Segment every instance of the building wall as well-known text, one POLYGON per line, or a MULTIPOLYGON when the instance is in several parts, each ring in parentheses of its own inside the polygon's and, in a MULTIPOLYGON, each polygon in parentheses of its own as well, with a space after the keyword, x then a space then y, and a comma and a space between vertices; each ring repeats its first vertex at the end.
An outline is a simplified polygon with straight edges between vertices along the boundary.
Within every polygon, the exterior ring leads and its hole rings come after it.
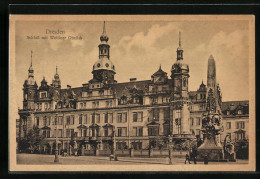
POLYGON ((224 116, 223 120, 224 130, 222 136, 224 136, 220 139, 224 140, 224 137, 227 135, 231 135, 231 141, 234 141, 242 139, 244 137, 245 139, 249 139, 248 135, 249 129, 249 116, 247 115, 243 115, 245 116, 224 116), (241 129, 245 131, 245 132, 244 136, 241 136, 241 134, 234 133, 239 130, 240 129, 241 129), (241 123, 243 123, 242 125, 241 127, 241 123), (230 129, 229 127, 230 124, 230 129), (240 124, 237 124, 238 123, 240 124))
MULTIPOLYGON (((98 147, 102 148, 101 141, 111 141, 113 137, 108 137, 104 136, 105 128, 109 128, 109 133, 112 134, 112 129, 116 131, 116 137, 118 142, 124 142, 129 148, 132 142, 143 142, 142 148, 147 148, 150 139, 162 137, 167 138, 170 133, 167 131, 172 131, 176 138, 185 139, 190 135, 195 139, 195 135, 203 135, 200 133, 202 115, 206 110, 206 99, 207 87, 202 82, 197 91, 188 91, 189 66, 183 61, 183 49, 181 46, 181 39, 179 39, 179 46, 177 49, 177 61, 173 65, 171 71, 171 79, 167 78, 167 73, 160 68, 151 76, 151 80, 139 81, 132 81, 124 83, 118 83, 113 79, 116 73, 114 65, 110 59, 109 52, 108 38, 104 31, 100 38, 101 42, 99 50, 99 58, 93 67, 93 78, 86 84, 81 87, 71 88, 68 84, 67 89, 61 89, 61 81, 56 67, 53 84, 47 86, 47 80, 43 79, 39 89, 34 78, 32 63, 29 72, 28 78, 24 84, 24 104, 23 109, 19 110, 20 119, 19 136, 21 138, 34 126, 39 127, 51 145, 55 142, 56 126, 58 131, 62 130, 62 137, 58 138, 66 143, 71 140, 71 135, 66 137, 68 128, 75 131, 75 141, 89 143, 84 147, 89 148, 89 145, 95 145, 99 142, 98 147), (108 124, 104 122, 104 114, 112 112, 113 121, 108 124), (143 127, 142 136, 134 136, 134 130, 137 127, 143 127), (134 123, 133 115, 136 111, 138 116, 142 112, 143 119, 134 123), (118 117, 119 113, 126 117, 125 122, 118 122, 118 117), (170 108, 169 116, 167 119, 163 116, 166 108, 170 108), (74 123, 67 124, 68 115, 72 121, 74 115, 74 123), (100 114, 100 121, 95 116, 95 122, 92 122, 92 115, 96 116, 100 114), (62 122, 56 125, 54 121, 57 116, 62 122), (82 130, 86 130, 86 136, 79 136, 82 130), (50 119, 50 123, 44 124, 44 118, 50 119), (92 135, 92 129, 98 129, 96 135, 92 135), (79 119, 82 115, 83 124, 79 124, 79 119), (126 136, 120 136, 120 129, 126 136), (104 53, 103 48, 108 52, 104 53), (87 120, 84 119, 87 115, 87 120)), ((236 121, 244 120, 248 121, 248 117, 242 118, 232 118, 228 116, 224 121, 232 121, 231 126, 236 121)), ((210 59, 214 64, 210 66, 214 72, 212 80, 216 83, 215 78, 215 63, 212 55, 210 59)), ((247 121, 245 125, 245 130, 248 130, 247 121)), ((231 128, 231 133, 235 131, 231 128)), ((63 146, 69 144, 62 144, 63 146)))

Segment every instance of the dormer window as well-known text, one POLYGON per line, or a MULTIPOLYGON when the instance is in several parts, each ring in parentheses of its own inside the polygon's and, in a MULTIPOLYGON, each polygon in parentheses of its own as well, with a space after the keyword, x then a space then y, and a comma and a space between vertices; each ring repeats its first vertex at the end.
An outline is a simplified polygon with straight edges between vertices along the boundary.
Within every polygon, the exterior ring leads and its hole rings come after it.
POLYGON ((74 108, 74 103, 72 102, 70 102, 69 105, 70 108, 74 108))
POLYGON ((100 91, 99 92, 99 96, 103 96, 104 95, 104 91, 102 90, 100 91))
POLYGON ((42 103, 38 103, 37 106, 37 110, 42 110, 42 103))
POLYGON ((88 92, 88 96, 91 97, 92 95, 92 91, 90 92, 88 92))
POLYGON ((87 97, 88 95, 88 93, 86 92, 82 92, 82 97, 87 97))
POLYGON ((40 96, 41 100, 42 98, 46 98, 47 96, 47 92, 45 90, 44 92, 40 92, 40 96))
POLYGON ((92 108, 99 108, 99 101, 95 101, 97 102, 92 102, 92 108))
POLYGON ((48 103, 45 103, 45 110, 48 110, 48 106, 49 107, 48 103))
POLYGON ((58 102, 57 107, 59 109, 63 108, 62 107, 62 102, 58 102))

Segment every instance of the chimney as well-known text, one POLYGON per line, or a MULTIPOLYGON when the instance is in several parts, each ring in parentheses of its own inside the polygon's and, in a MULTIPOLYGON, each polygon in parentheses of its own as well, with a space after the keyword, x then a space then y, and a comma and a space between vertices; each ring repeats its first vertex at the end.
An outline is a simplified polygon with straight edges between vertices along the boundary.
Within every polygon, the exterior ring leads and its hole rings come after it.
POLYGON ((137 79, 138 78, 130 78, 130 82, 135 82, 137 79))
POLYGON ((88 87, 90 85, 87 83, 83 84, 82 83, 83 87, 88 87))
POLYGON ((71 86, 69 85, 67 85, 67 89, 71 89, 71 86))

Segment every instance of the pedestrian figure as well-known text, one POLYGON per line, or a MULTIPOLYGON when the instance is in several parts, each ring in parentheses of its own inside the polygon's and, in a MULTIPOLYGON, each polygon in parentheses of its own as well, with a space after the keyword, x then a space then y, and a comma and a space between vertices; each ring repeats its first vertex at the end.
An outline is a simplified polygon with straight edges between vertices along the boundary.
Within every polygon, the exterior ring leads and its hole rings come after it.
POLYGON ((194 160, 194 164, 197 164, 197 160, 195 154, 193 157, 194 160))
POLYGON ((204 158, 204 164, 208 164, 208 157, 207 154, 204 158))
POLYGON ((196 150, 193 149, 191 153, 192 158, 191 156, 192 159, 193 157, 194 164, 197 164, 197 160, 196 156, 197 158, 197 154, 196 150))
POLYGON ((185 165, 187 160, 188 161, 190 165, 190 158, 188 153, 186 154, 185 165))

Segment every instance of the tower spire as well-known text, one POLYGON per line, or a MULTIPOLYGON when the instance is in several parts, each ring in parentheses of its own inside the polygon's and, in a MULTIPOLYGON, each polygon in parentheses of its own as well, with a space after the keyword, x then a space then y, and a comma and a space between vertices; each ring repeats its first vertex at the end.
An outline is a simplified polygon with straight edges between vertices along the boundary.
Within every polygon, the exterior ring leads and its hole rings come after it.
POLYGON ((32 65, 32 55, 33 51, 31 49, 31 62, 30 66, 28 70, 28 77, 32 77, 33 79, 34 75, 34 71, 32 65))
POLYGON ((107 35, 106 34, 106 29, 105 22, 104 20, 103 28, 103 32, 100 37, 101 42, 107 42, 109 39, 107 35))
POLYGON ((58 67, 56 64, 56 74, 54 76, 54 80, 53 78, 52 84, 54 87, 59 88, 61 87, 61 81, 59 77, 58 71, 58 67))
POLYGON ((181 46, 181 32, 179 32, 179 47, 177 49, 177 60, 183 60, 183 48, 181 46))
POLYGON ((104 20, 103 30, 103 34, 106 34, 105 22, 104 20))
POLYGON ((179 32, 179 47, 181 47, 181 32, 179 32))
POLYGON ((31 68, 32 66, 32 57, 33 51, 31 49, 31 68))

